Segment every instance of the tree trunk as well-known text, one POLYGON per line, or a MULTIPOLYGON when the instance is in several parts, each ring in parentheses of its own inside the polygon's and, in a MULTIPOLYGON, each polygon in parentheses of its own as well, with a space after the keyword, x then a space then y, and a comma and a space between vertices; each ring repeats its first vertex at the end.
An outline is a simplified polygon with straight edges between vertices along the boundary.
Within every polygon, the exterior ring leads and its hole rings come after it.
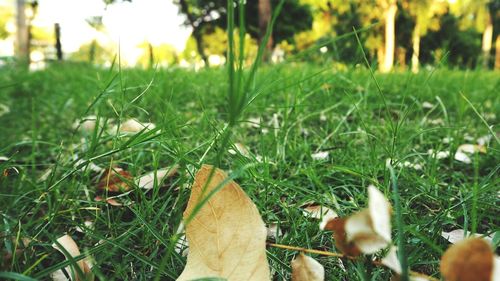
POLYGON ((482 58, 483 68, 487 69, 489 66, 490 54, 492 46, 493 36, 493 23, 491 17, 488 12, 487 20, 487 24, 482 37, 482 50, 483 54, 482 58))
POLYGON ((397 10, 397 5, 395 0, 391 0, 385 12, 385 51, 384 60, 380 70, 384 73, 390 72, 392 68, 394 59, 395 41, 395 18, 397 10))
POLYGON ((97 40, 95 39, 93 39, 90 46, 89 53, 89 63, 92 64, 95 62, 96 54, 97 44, 97 40))
POLYGON ((197 50, 203 61, 205 65, 205 67, 209 67, 209 63, 208 58, 205 53, 204 51, 204 47, 203 40, 200 28, 196 28, 198 29, 193 29, 193 33, 192 31, 193 36, 195 39, 197 47, 197 50))
POLYGON ((155 61, 154 58, 154 52, 152 44, 149 42, 148 41, 148 46, 149 62, 149 67, 150 69, 154 68, 155 61))
POLYGON ((63 57, 62 48, 60 37, 60 27, 59 23, 55 23, 54 27, 55 33, 55 46, 57 59, 58 61, 62 61, 63 57))
MULTIPOLYGON (((262 44, 266 33, 267 27, 270 24, 272 11, 270 0, 258 0, 258 8, 259 38, 259 44, 262 44)), ((272 34, 268 40, 263 56, 263 61, 269 61, 271 57, 273 42, 272 34)))
POLYGON ((500 70, 500 35, 497 35, 495 43, 495 62, 494 69, 496 70, 500 70))
POLYGON ((419 62, 420 42, 420 22, 417 18, 413 33, 412 40, 413 47, 412 45, 413 52, 412 57, 412 64, 411 69, 413 73, 418 73, 419 69, 419 62))
POLYGON ((16 55, 18 59, 21 63, 29 63, 29 34, 28 27, 26 19, 25 10, 25 0, 17 0, 16 4, 17 8, 16 9, 17 13, 16 18, 17 31, 16 46, 16 55))

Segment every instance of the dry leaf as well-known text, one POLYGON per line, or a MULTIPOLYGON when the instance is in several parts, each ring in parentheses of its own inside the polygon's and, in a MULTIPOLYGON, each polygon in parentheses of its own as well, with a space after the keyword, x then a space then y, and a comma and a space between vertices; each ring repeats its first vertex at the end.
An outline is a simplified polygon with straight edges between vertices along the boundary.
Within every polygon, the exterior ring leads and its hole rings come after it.
POLYGON ((471 232, 463 230, 464 229, 457 229, 449 232, 442 231, 441 236, 449 241, 450 243, 455 244, 458 242, 463 240, 470 236, 477 237, 482 237, 489 242, 491 242, 493 238, 488 236, 485 237, 484 238, 482 234, 475 234, 471 235, 471 232))
POLYGON ((389 268, 395 272, 395 273, 400 274, 402 273, 402 268, 399 260, 397 254, 397 249, 395 246, 391 246, 387 254, 383 259, 382 257, 381 263, 389 268))
POLYGON ((100 202, 105 201, 110 205, 114 206, 119 207, 123 206, 123 204, 115 199, 113 198, 106 198, 106 199, 100 196, 95 196, 94 200, 97 202, 100 202))
POLYGON ((391 241, 391 208, 389 203, 382 193, 377 188, 372 185, 368 187, 369 206, 368 209, 363 210, 353 215, 346 219, 345 228, 347 242, 354 242, 361 251, 366 254, 372 254, 388 246, 391 241))
POLYGON ((232 154, 230 155, 235 155, 240 154, 245 157, 250 157, 250 154, 248 149, 244 144, 240 143, 234 143, 234 146, 236 150, 232 149, 232 148, 228 150, 228 153, 232 154))
POLYGON ((176 174, 178 170, 178 165, 175 165, 175 166, 167 168, 157 170, 144 175, 137 179, 136 180, 136 184, 139 188, 146 189, 146 190, 153 189, 154 185, 155 174, 158 184, 159 184, 166 178, 170 177, 176 174))
POLYGON ((432 157, 438 159, 444 159, 449 157, 450 156, 450 152, 448 151, 435 151, 432 149, 430 149, 426 152, 432 157))
POLYGON ((307 256, 301 253, 293 259, 291 263, 292 271, 292 281, 320 281, 324 280, 324 267, 317 261, 311 257, 307 256))
POLYGON ((496 262, 494 253, 489 243, 483 239, 479 238, 469 238, 451 246, 447 250, 442 256, 440 268, 442 275, 447 281, 496 281, 500 276, 494 276, 494 265, 496 262))
POLYGON ((323 160, 327 160, 329 157, 329 152, 327 151, 322 151, 315 153, 311 154, 311 158, 314 160, 318 160, 316 161, 323 160))
POLYGON ((87 220, 83 222, 85 223, 84 224, 85 228, 81 228, 80 226, 76 226, 75 229, 75 231, 82 233, 86 233, 87 232, 86 228, 91 229, 89 230, 93 230, 94 228, 94 223, 91 221, 87 220))
POLYGON ((156 127, 155 124, 151 123, 144 123, 140 122, 136 119, 128 119, 120 124, 120 126, 118 129, 117 125, 114 126, 108 131, 112 134, 116 133, 117 130, 122 133, 137 133, 145 129, 146 127, 146 131, 152 130, 156 127))
POLYGON ((113 192, 124 192, 130 190, 131 187, 129 183, 132 179, 132 175, 128 172, 120 168, 115 167, 107 170, 102 176, 97 186, 98 190, 113 192))
MULTIPOLYGON (((77 265, 85 276, 79 276, 78 271, 74 268, 74 264, 65 268, 66 272, 71 276, 71 278, 67 278, 61 269, 56 271, 51 274, 51 276, 54 281, 73 280, 72 277, 75 277, 75 281, 84 280, 94 280, 93 275, 91 271, 91 266, 89 258, 85 258, 76 262, 77 265)), ((65 235, 57 239, 57 241, 60 245, 60 246, 55 243, 51 246, 66 256, 66 259, 69 260, 64 251, 59 247, 61 247, 73 258, 74 258, 80 255, 80 251, 77 245, 73 239, 69 235, 65 235)))
POLYGON ((10 109, 7 105, 3 104, 0 103, 0 117, 9 113, 10 113, 10 109))
POLYGON ((318 205, 312 205, 305 207, 303 210, 304 215, 310 216, 312 218, 321 219, 320 228, 322 230, 324 230, 327 223, 331 220, 338 217, 338 215, 336 212, 329 208, 318 205))
POLYGON ((79 129, 80 132, 87 134, 94 132, 97 122, 97 118, 94 114, 89 116, 83 117, 82 119, 78 120, 73 123, 73 129, 79 129))
POLYGON ((483 146, 483 147, 488 145, 490 142, 492 138, 492 135, 490 134, 486 135, 480 137, 476 140, 478 145, 483 146))
MULTIPOLYGON (((266 228, 255 205, 235 181, 229 181, 216 192, 199 210, 192 220, 186 225, 186 234, 190 247, 186 265, 182 273, 177 280, 190 280, 199 278, 214 277, 225 278, 229 280, 270 280, 270 272, 266 254, 266 228)), ((227 175, 220 169, 215 170, 209 183, 207 184, 213 166, 203 165, 196 175, 191 191, 191 195, 184 213, 184 219, 189 218, 197 205, 211 192, 227 179, 227 175)))
POLYGON ((482 153, 486 153, 486 149, 483 145, 469 144, 461 144, 457 149, 457 151, 459 151, 470 154, 481 152, 482 153))
POLYGON ((267 230, 267 236, 268 238, 276 240, 278 237, 283 235, 284 234, 280 231, 282 230, 278 228, 278 224, 276 223, 272 223, 268 225, 267 230))
MULTIPOLYGON (((88 169, 95 172, 100 172, 105 169, 98 166, 92 162, 91 162, 86 165, 80 168, 80 170, 88 169)), ((77 166, 81 165, 81 164, 86 162, 85 160, 81 159, 79 159, 79 160, 75 162, 75 166, 77 166)))
POLYGON ((454 156, 454 159, 460 162, 462 162, 466 164, 468 164, 472 163, 472 161, 468 155, 460 151, 457 151, 454 156))
POLYGON ((187 240, 186 239, 185 233, 184 231, 185 229, 184 224, 185 223, 181 222, 177 229, 176 234, 181 234, 176 242, 174 250, 179 254, 185 257, 186 256, 188 255, 189 251, 189 245, 187 240))
POLYGON ((432 103, 425 101, 422 103, 422 108, 426 109, 430 109, 434 107, 434 105, 432 103))
POLYGON ((463 144, 458 147, 454 157, 455 160, 468 164, 472 163, 472 161, 469 155, 480 152, 482 153, 486 153, 486 149, 485 146, 481 145, 471 144, 463 144))
POLYGON ((426 121, 430 124, 435 125, 444 125, 444 120, 442 118, 439 118, 435 119, 429 119, 426 121))
POLYGON ((258 117, 252 117, 248 118, 246 123, 247 127, 254 128, 260 128, 261 119, 258 117))

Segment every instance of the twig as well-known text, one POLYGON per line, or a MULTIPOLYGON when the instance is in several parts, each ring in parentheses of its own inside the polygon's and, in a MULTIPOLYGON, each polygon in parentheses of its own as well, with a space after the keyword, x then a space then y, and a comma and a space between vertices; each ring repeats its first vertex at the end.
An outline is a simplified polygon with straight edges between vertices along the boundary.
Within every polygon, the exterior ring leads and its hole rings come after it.
MULTIPOLYGON (((353 260, 357 260, 357 258, 352 256, 348 256, 340 253, 325 251, 305 248, 287 245, 270 243, 266 244, 271 247, 289 250, 305 252, 306 253, 316 254, 326 256, 342 258, 345 258, 353 260)), ((409 270, 409 275, 419 277, 425 278, 430 281, 440 281, 439 279, 429 276, 425 274, 409 270)), ((378 266, 385 266, 378 260, 371 260, 371 264, 378 266)))

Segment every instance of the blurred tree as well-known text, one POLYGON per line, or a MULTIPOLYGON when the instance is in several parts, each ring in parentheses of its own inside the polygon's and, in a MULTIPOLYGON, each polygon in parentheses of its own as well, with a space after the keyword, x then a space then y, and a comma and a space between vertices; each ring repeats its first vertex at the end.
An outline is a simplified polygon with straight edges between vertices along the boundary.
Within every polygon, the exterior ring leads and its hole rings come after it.
POLYGON ((84 61, 89 62, 93 64, 104 65, 111 62, 114 56, 114 51, 107 47, 101 45, 95 40, 90 42, 82 45, 76 52, 72 53, 69 57, 70 60, 80 61, 84 61))
POLYGON ((20 62, 29 62, 29 34, 27 21, 26 16, 26 4, 25 0, 16 0, 16 55, 20 62))
POLYGON ((420 57, 421 61, 435 64, 440 63, 458 66, 463 68, 467 67, 471 68, 476 66, 481 54, 481 34, 473 27, 469 27, 463 30, 461 19, 454 14, 447 12, 440 19, 440 28, 435 31, 429 31, 427 35, 422 38, 421 45, 426 47, 420 51, 420 57), (442 61, 445 57, 447 54, 446 61, 442 61))
MULTIPOLYGON (((190 26, 193 30, 193 36, 197 43, 197 48, 199 53, 206 62, 207 59, 204 51, 203 42, 203 35, 213 30, 214 25, 225 29, 227 25, 226 8, 226 0, 174 0, 180 9, 180 13, 185 14, 187 18, 186 25, 190 26)), ((276 21, 275 27, 272 33, 272 47, 278 42, 285 40, 292 42, 295 33, 305 30, 310 29, 312 24, 312 16, 308 6, 300 4, 299 0, 285 0, 282 11, 276 21)), ((260 42, 263 36, 263 24, 272 12, 272 7, 276 6, 280 0, 269 0, 265 1, 261 0, 257 1, 247 1, 245 8, 246 31, 260 42), (260 23, 258 18, 264 18, 260 23)), ((238 9, 235 9, 236 22, 239 17, 238 9)))
POLYGON ((4 6, 0 6, 0 39, 4 39, 8 37, 10 34, 7 27, 8 21, 11 20, 14 15, 13 11, 9 8, 11 7, 4 6))
POLYGON ((402 2, 403 8, 404 9, 409 12, 414 21, 414 25, 412 37, 412 46, 411 69, 414 73, 418 72, 419 68, 420 40, 423 35, 424 37, 429 29, 434 30, 439 29, 439 17, 447 11, 447 6, 445 2, 433 0, 407 0, 402 2))
MULTIPOLYGON (((261 44, 266 32, 267 27, 271 20, 272 16, 272 9, 270 0, 258 0, 258 20, 259 32, 258 37, 259 41, 259 45, 261 44)), ((272 34, 268 39, 263 57, 264 61, 269 61, 272 50, 273 44, 273 38, 272 34)))
MULTIPOLYGON (((223 29, 219 27, 215 27, 212 31, 208 31, 207 33, 203 35, 203 41, 205 46, 204 51, 208 56, 216 56, 225 57, 227 50, 227 32, 223 29)), ((244 62, 247 64, 251 63, 256 57, 258 48, 258 42, 247 33, 245 37, 244 50, 244 62)), ((238 35, 239 30, 235 28, 234 33, 235 46, 239 46, 240 39, 238 35)), ((239 57, 239 48, 235 48, 235 55, 238 60, 239 57)))
POLYGON ((396 0, 377 0, 377 4, 382 8, 382 15, 384 23, 385 32, 384 33, 384 45, 385 49, 384 54, 384 58, 383 62, 379 66, 379 70, 384 73, 391 71, 393 66, 395 46, 395 26, 396 14, 398 9, 396 0))
MULTIPOLYGON (((98 33, 104 31, 103 18, 102 16, 92 16, 87 18, 86 17, 86 22, 98 33)), ((94 63, 98 46, 98 42, 96 38, 94 38, 90 43, 89 47, 88 56, 88 60, 90 63, 94 63)), ((108 2, 110 2, 105 4, 109 4, 112 2, 108 1, 108 2)))
POLYGON ((487 68, 489 64, 492 46, 494 29, 493 31, 494 24, 493 19, 495 12, 490 9, 491 7, 498 10, 499 2, 500 0, 463 0, 461 1, 457 1, 451 4, 451 10, 460 20, 460 28, 463 30, 472 27, 482 33, 482 55, 481 59, 483 68, 487 68))
POLYGON ((174 47, 168 44, 161 44, 157 46, 153 46, 148 42, 144 42, 138 46, 144 51, 138 60, 138 64, 145 68, 152 68, 156 65, 163 66, 169 66, 178 63, 178 56, 176 51, 174 47))

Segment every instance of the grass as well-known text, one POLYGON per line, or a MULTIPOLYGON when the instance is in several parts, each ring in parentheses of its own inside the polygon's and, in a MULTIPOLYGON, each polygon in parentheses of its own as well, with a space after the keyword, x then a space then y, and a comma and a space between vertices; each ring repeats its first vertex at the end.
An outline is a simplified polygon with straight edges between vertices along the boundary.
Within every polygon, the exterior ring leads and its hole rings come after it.
MULTIPOLYGON (((95 273, 103 279, 174 279, 183 269, 186 259, 171 249, 172 240, 181 221, 194 171, 203 163, 215 163, 226 170, 243 171, 237 180, 254 201, 266 223, 278 223, 283 233, 275 242, 294 246, 335 251, 330 233, 318 231, 318 222, 303 216, 300 206, 311 201, 333 208, 342 215, 348 215, 367 205, 366 186, 374 182, 392 199, 391 173, 386 167, 386 159, 392 159, 399 193, 405 252, 411 269, 438 277, 438 260, 449 243, 441 237, 441 231, 462 228, 489 235, 498 231, 499 146, 493 137, 486 153, 475 156, 472 164, 465 164, 449 158, 438 160, 427 155, 428 149, 455 151, 459 145, 499 130, 487 127, 498 124, 500 80, 497 73, 486 72, 438 70, 419 74, 399 73, 372 76, 361 67, 341 72, 328 67, 297 63, 264 67, 257 75, 253 92, 258 96, 242 111, 232 112, 227 105, 228 69, 212 69, 195 72, 179 69, 153 71, 136 69, 103 69, 68 64, 54 65, 43 71, 29 73, 9 68, 0 69, 0 103, 10 106, 10 112, 0 117, 0 155, 10 157, 9 161, 0 163, 1 170, 8 169, 10 175, 0 177, 1 254, 12 251, 22 236, 34 239, 29 249, 0 264, 0 271, 14 272, 45 280, 51 272, 68 264, 50 245, 65 232, 73 236, 84 254, 91 254, 96 261, 95 273), (180 164, 180 175, 148 193, 136 188, 125 199, 135 203, 127 207, 114 207, 94 200, 99 174, 76 164, 76 159, 90 160, 102 168, 118 165, 136 176, 174 164, 180 164), (124 137, 98 130, 85 134, 72 128, 74 121, 91 114, 108 123, 134 118, 157 125, 158 131, 138 133, 135 137, 124 137), (229 154, 219 139, 231 115, 239 114, 231 127, 230 143, 244 143, 251 153, 250 157, 229 154), (398 162, 421 163, 422 170, 398 167, 398 162), (328 150, 329 159, 313 160, 310 154, 328 150), (76 231, 87 220, 94 221, 94 227, 82 233, 76 231), (428 110, 421 107, 424 100, 435 105, 428 110), (50 167, 52 172, 44 181, 39 178, 50 167), (375 80, 380 86, 386 105, 382 101, 375 80), (255 124, 249 118, 260 118, 260 125, 255 124)), ((388 280, 390 273, 387 269, 371 267, 367 261, 343 262, 348 271, 343 271, 335 258, 317 257, 326 269, 328 280, 372 280, 388 280)), ((276 280, 290 277, 290 262, 296 252, 269 247, 268 255, 276 280)), ((393 237, 398 237, 395 225, 393 237)))

